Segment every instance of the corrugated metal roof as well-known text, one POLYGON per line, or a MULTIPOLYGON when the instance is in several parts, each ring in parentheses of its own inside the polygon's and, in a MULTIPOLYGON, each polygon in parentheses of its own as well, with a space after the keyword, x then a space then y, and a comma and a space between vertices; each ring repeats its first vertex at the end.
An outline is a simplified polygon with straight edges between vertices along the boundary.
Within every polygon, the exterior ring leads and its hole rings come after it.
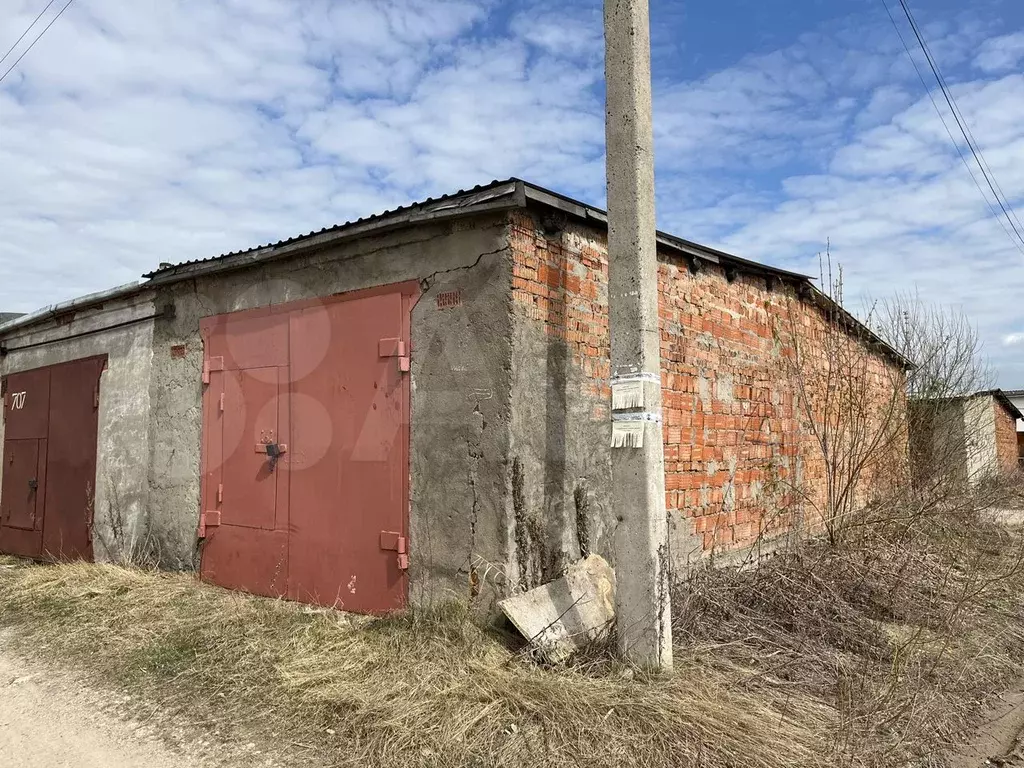
POLYGON ((159 268, 141 277, 153 278, 181 268, 199 264, 203 264, 294 244, 317 236, 341 231, 348 228, 371 223, 399 215, 502 186, 515 183, 517 179, 508 179, 503 181, 495 180, 487 184, 424 200, 384 211, 380 213, 323 228, 275 242, 205 258, 189 260, 172 264, 161 264, 159 268))
MULTIPOLYGON (((383 225, 390 220, 406 218, 414 224, 420 212, 430 212, 439 216, 456 215, 460 208, 471 209, 485 202, 489 191, 509 198, 509 207, 523 207, 528 200, 536 204, 549 206, 592 222, 607 226, 607 213, 603 210, 583 203, 564 195, 513 177, 505 180, 497 180, 468 189, 414 203, 272 243, 201 259, 190 260, 172 264, 161 264, 159 268, 142 276, 151 279, 167 279, 184 272, 192 273, 194 267, 235 260, 241 266, 248 262, 243 257, 267 253, 315 239, 329 239, 333 235, 360 228, 373 229, 375 224, 383 225), (523 193, 515 200, 517 188, 523 193), (444 203, 452 203, 450 208, 444 203)), ((744 270, 799 280, 810 280, 809 276, 749 260, 702 245, 677 236, 658 231, 658 242, 663 246, 716 263, 724 261, 744 270)))

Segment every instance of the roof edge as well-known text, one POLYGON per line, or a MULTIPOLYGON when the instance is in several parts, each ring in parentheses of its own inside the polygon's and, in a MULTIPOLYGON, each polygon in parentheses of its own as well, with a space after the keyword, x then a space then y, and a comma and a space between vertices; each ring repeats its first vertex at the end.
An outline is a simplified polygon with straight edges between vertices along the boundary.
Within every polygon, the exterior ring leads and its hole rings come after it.
MULTIPOLYGON (((750 260, 676 236, 658 229, 656 233, 658 244, 685 255, 700 258, 710 263, 719 264, 724 261, 735 264, 746 270, 760 274, 770 274, 785 278, 803 281, 812 279, 810 276, 750 260)), ((553 208, 586 222, 596 222, 607 228, 608 222, 607 211, 581 202, 569 197, 522 180, 516 180, 524 186, 526 200, 553 208)))
POLYGON ((12 331, 21 329, 72 311, 88 308, 114 299, 125 298, 148 289, 148 284, 137 280, 116 287, 51 305, 21 316, 0 325, 0 336, 4 336, 12 331))
POLYGON ((449 220, 503 210, 510 210, 524 206, 521 180, 511 179, 506 181, 498 181, 466 191, 398 208, 384 213, 248 250, 230 253, 208 259, 178 264, 142 275, 153 285, 170 283, 199 276, 242 268, 254 264, 367 236, 380 234, 418 224, 449 220))
POLYGON ((1024 419, 1024 414, 1012 401, 1006 392, 1001 389, 997 388, 988 392, 998 401, 1017 419, 1024 419))
POLYGON ((995 389, 983 390, 967 394, 955 396, 932 398, 913 398, 919 401, 953 402, 969 400, 984 397, 991 397, 996 400, 1009 412, 1017 419, 1024 419, 1024 415, 1009 398, 1006 392, 996 387, 995 389))

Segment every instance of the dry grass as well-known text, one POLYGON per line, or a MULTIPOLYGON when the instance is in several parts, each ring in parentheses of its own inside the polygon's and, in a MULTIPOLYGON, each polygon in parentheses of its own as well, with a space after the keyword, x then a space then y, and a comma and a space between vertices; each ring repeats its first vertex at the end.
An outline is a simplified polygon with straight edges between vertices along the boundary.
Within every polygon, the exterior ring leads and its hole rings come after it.
POLYGON ((233 723, 234 735, 294 756, 297 763, 351 766, 708 766, 820 766, 825 747, 823 737, 835 724, 835 713, 819 700, 791 696, 787 690, 748 691, 735 683, 750 670, 705 663, 704 659, 684 654, 673 676, 653 680, 613 661, 592 659, 570 669, 544 670, 509 648, 502 638, 476 626, 458 606, 368 622, 211 588, 185 576, 77 564, 43 567, 9 563, 0 570, 0 625, 11 627, 21 646, 92 672, 100 682, 137 692, 168 710, 206 722, 211 730, 233 723))
POLYGON ((565 668, 541 669, 503 635, 478 625, 457 605, 373 621, 230 592, 198 583, 186 575, 77 564, 38 566, 0 558, 0 622, 21 649, 87 671, 99 684, 135 693, 180 721, 234 740, 252 741, 296 766, 627 766, 725 768, 799 768, 803 766, 943 766, 939 748, 965 730, 985 698, 1019 677, 1024 655, 1024 563, 1019 535, 981 519, 971 501, 938 509, 883 508, 840 547, 810 540, 753 568, 702 570, 678 587, 675 599, 676 672, 664 678, 648 677, 597 648, 565 668))
POLYGON ((745 664, 756 669, 741 685, 748 692, 787 689, 797 698, 813 698, 834 705, 838 716, 828 747, 833 765, 866 766, 944 766, 943 748, 967 735, 985 699, 1020 681, 1024 653, 1024 551, 1019 533, 983 518, 972 498, 941 507, 876 509, 871 520, 840 546, 810 540, 751 569, 720 569, 697 572, 675 592, 675 641, 691 649, 709 648, 717 664, 745 664))

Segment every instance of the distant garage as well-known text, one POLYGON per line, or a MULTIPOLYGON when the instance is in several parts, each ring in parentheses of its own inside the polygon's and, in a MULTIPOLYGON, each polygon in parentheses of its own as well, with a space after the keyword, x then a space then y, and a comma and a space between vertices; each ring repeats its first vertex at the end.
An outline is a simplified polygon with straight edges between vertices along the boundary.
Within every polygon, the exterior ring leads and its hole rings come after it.
POLYGON ((97 434, 100 380, 107 358, 100 356, 19 373, 6 377, 3 382, 5 419, 3 450, 4 471, 0 505, 0 551, 34 558, 91 560, 93 555, 91 532, 95 499, 95 479, 97 459, 97 434))
POLYGON ((0 422, 3 456, 0 465, 0 552, 47 560, 98 559, 119 561, 137 556, 142 545, 149 489, 149 399, 154 311, 151 294, 137 283, 46 308, 32 314, 9 319, 0 329, 0 389, 3 393, 3 418, 0 422))

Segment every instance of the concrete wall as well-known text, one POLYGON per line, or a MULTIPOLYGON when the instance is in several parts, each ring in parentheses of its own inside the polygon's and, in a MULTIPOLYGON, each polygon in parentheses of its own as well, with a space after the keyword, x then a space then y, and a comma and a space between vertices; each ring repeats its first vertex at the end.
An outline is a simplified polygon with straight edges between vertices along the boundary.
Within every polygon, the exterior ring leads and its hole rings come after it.
POLYGON ((911 436, 915 478, 920 482, 946 481, 976 484, 994 475, 1014 471, 1018 468, 1018 448, 1015 418, 1001 403, 989 394, 937 401, 917 401, 911 410, 911 436))
MULTIPOLYGON (((793 335, 812 348, 825 333, 823 312, 786 289, 769 289, 764 278, 740 273, 729 280, 722 268, 709 264, 693 275, 679 258, 663 251, 659 272, 666 497, 673 561, 681 568, 714 552, 737 553, 760 541, 765 530, 774 535, 790 529, 806 511, 795 489, 821 502, 824 465, 810 438, 792 375, 794 343, 779 327, 793 320, 793 335)), ((613 560, 612 537, 618 514, 605 505, 610 483, 609 370, 606 234, 595 228, 564 222, 558 232, 532 212, 518 212, 512 219, 514 322, 511 456, 522 475, 511 496, 516 546, 511 569, 528 585, 587 548, 613 560)), ((866 351, 862 382, 873 409, 881 410, 889 397, 897 421, 904 413, 902 372, 890 358, 866 351)), ((865 475, 863 501, 885 481, 873 464, 865 475)), ((898 460, 905 460, 906 439, 894 442, 898 460)))
POLYGON ((955 486, 968 482, 968 440, 966 432, 965 400, 912 400, 909 405, 909 423, 912 473, 914 483, 921 487, 930 487, 938 483, 947 483, 955 486))
MULTIPOLYGON (((150 380, 152 361, 153 321, 149 319, 133 323, 137 318, 149 318, 153 313, 152 293, 144 292, 128 298, 108 301, 104 305, 61 316, 60 320, 45 319, 25 328, 13 330, 1 338, 9 348, 52 342, 20 351, 15 350, 0 359, 0 376, 103 354, 108 356, 107 368, 101 377, 99 410, 97 471, 94 522, 94 548, 96 559, 118 561, 143 555, 152 542, 149 537, 149 451, 150 380), (70 336, 97 330, 91 334, 61 341, 70 336), (131 323, 111 330, 101 329, 131 323)), ((0 442, 3 435, 3 426, 0 422, 0 442)))
POLYGON ((509 378, 511 366, 510 269, 504 214, 451 223, 425 226, 323 249, 311 255, 269 262, 240 270, 157 287, 159 305, 174 304, 175 319, 158 321, 154 329, 151 440, 151 509, 164 545, 164 566, 178 568, 197 567, 196 528, 199 513, 203 350, 198 325, 203 317, 417 279, 423 292, 412 314, 411 509, 410 513, 411 599, 415 604, 451 595, 484 599, 494 594, 484 583, 507 549, 506 497, 510 407, 509 378), (438 305, 437 294, 458 292, 458 306, 438 305))
POLYGON ((996 431, 995 410, 992 396, 987 395, 966 399, 963 404, 966 463, 966 473, 970 482, 978 482, 987 477, 999 472, 999 465, 996 447, 996 431))

